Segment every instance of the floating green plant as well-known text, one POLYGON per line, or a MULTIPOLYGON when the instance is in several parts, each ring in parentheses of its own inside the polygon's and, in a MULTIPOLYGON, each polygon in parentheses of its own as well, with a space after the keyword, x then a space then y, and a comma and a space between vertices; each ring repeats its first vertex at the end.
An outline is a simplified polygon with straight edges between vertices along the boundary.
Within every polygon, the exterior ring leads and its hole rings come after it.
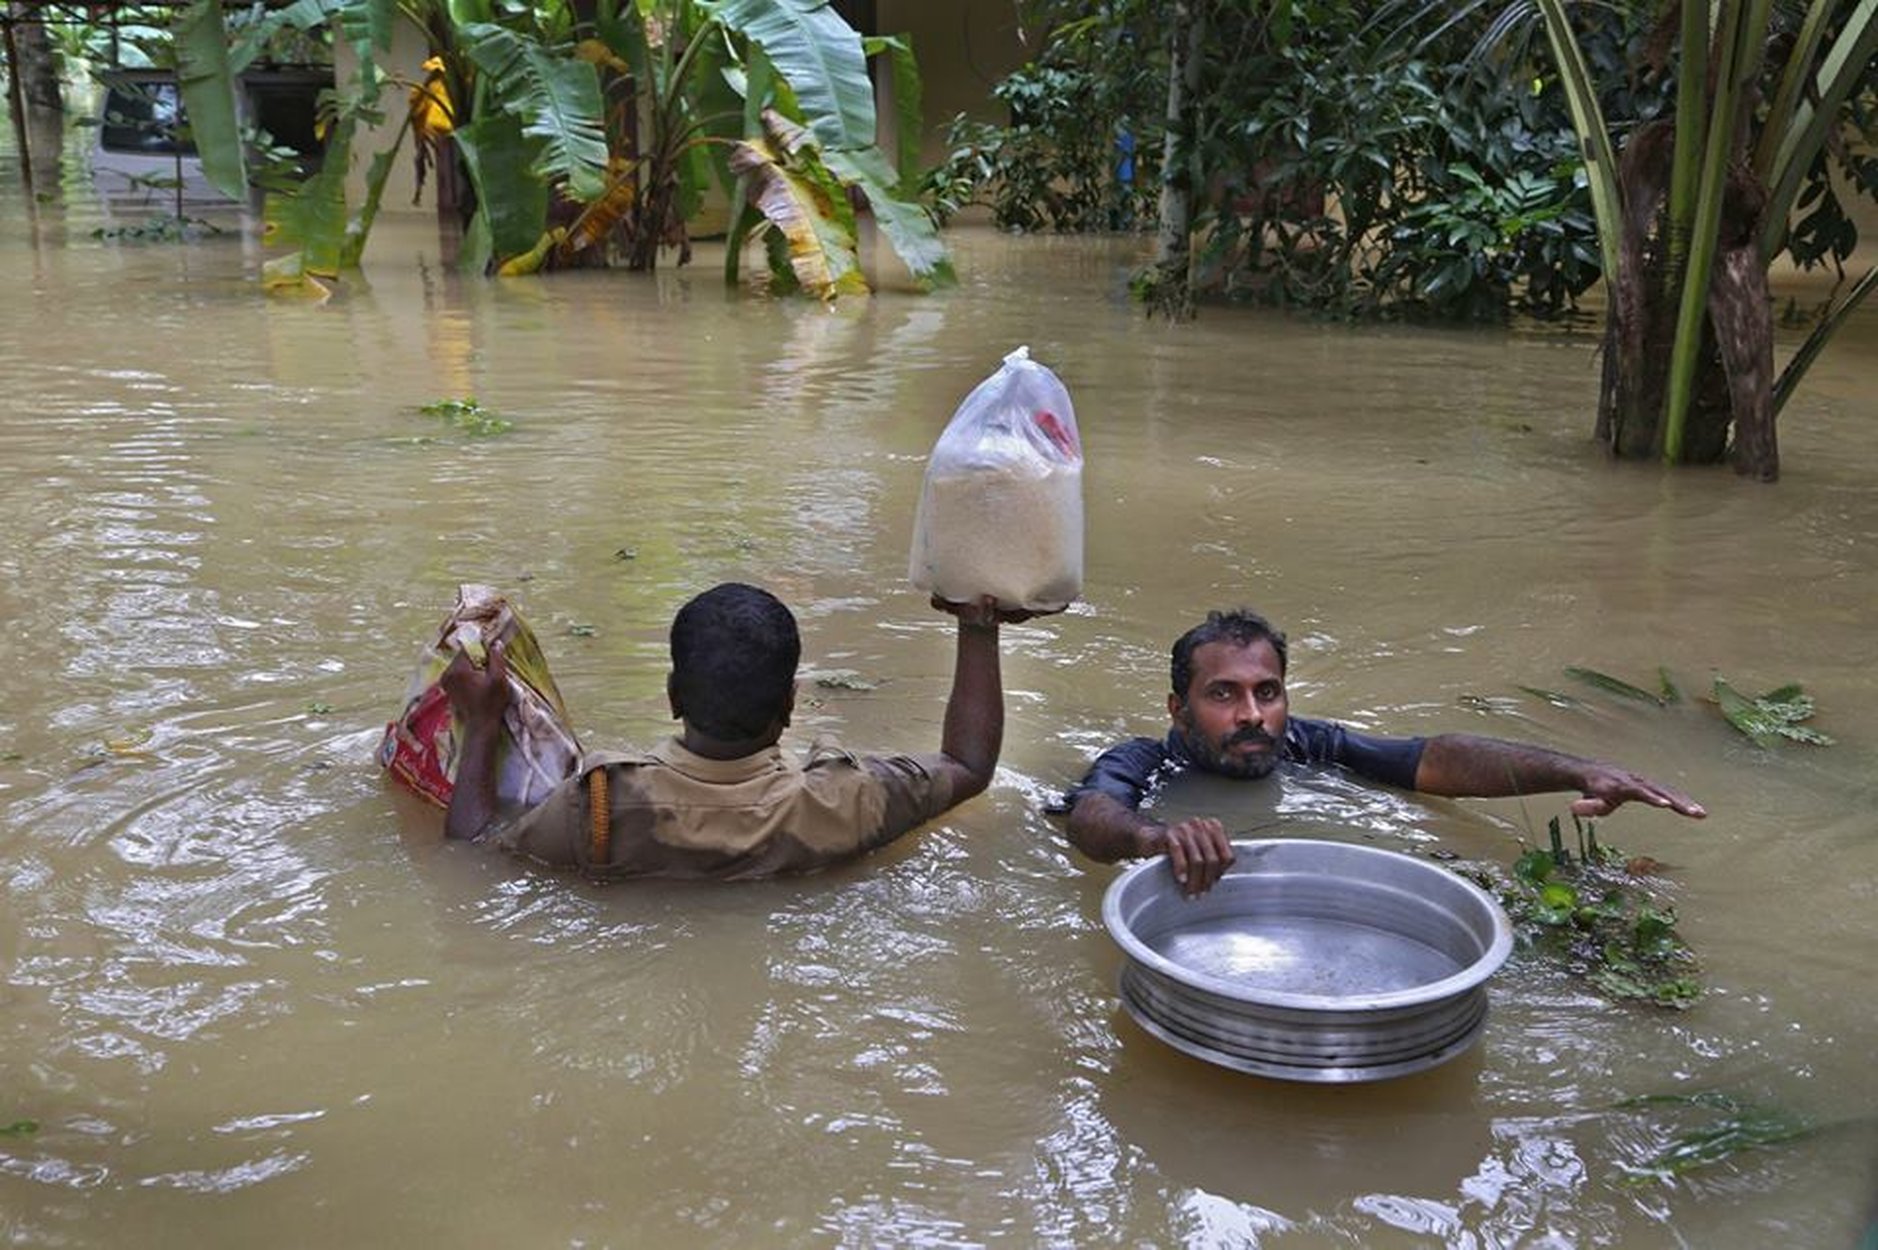
POLYGON ((1522 943, 1559 956, 1571 970, 1612 998, 1676 1008, 1689 1007, 1704 994, 1696 958, 1677 931, 1675 911, 1660 900, 1647 879, 1655 861, 1627 858, 1599 842, 1594 824, 1574 818, 1578 854, 1566 847, 1558 817, 1548 824, 1550 846, 1528 850, 1514 864, 1511 874, 1475 870, 1467 874, 1499 896, 1522 943))
POLYGON ((815 683, 818 687, 825 689, 857 691, 870 691, 876 689, 877 684, 850 670, 836 670, 816 676, 815 683))
POLYGON ((1634 1183, 1673 1178, 1726 1160, 1742 1152, 1794 1141, 1817 1133, 1820 1127, 1804 1117, 1781 1109, 1749 1103, 1719 1092, 1703 1092, 1684 1095, 1647 1095, 1618 1104, 1625 1108, 1661 1107, 1700 1108, 1715 1113, 1713 1121, 1685 1129, 1675 1134, 1663 1148, 1639 1165, 1623 1165, 1623 1169, 1634 1183))
POLYGON ((1614 695, 1661 706, 1674 700, 1673 694, 1674 688, 1664 673, 1664 682, 1673 695, 1668 697, 1661 693, 1653 693, 1623 680, 1595 670, 1578 666, 1569 666, 1564 669, 1566 675, 1614 695))
POLYGON ((30 1135, 37 1132, 40 1126, 38 1122, 28 1119, 21 1119, 0 1127, 0 1137, 21 1137, 30 1135))
POLYGON ((1717 675, 1713 685, 1714 700, 1729 723, 1761 747, 1768 747, 1777 737, 1814 745, 1834 745, 1834 740, 1825 734, 1802 726, 1799 722, 1809 719, 1815 712, 1814 701, 1797 683, 1786 685, 1755 698, 1746 697, 1717 675))
MULTIPOLYGON (((1784 685, 1754 698, 1743 694, 1718 675, 1714 679, 1710 699, 1734 728, 1765 749, 1781 738, 1813 745, 1835 745, 1832 737, 1799 723, 1812 718, 1816 705, 1797 682, 1784 685)), ((1682 692, 1667 667, 1657 667, 1657 689, 1653 692, 1604 672, 1581 666, 1567 666, 1565 674, 1614 696, 1664 707, 1682 701, 1682 692)), ((1559 707, 1583 706, 1579 701, 1551 690, 1521 685, 1518 690, 1559 707)))
POLYGON ((419 410, 425 415, 440 418, 451 426, 475 437, 487 437, 509 432, 513 427, 513 423, 492 410, 484 407, 472 396, 461 399, 446 399, 423 405, 419 410))

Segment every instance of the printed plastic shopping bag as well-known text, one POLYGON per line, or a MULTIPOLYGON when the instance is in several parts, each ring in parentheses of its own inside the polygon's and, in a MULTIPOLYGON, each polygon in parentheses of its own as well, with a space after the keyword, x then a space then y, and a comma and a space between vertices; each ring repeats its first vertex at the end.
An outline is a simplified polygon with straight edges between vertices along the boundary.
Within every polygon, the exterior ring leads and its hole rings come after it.
POLYGON ((512 696, 506 712, 498 758, 497 796, 502 805, 533 807, 574 770, 582 750, 567 723, 564 705, 535 636, 510 603, 491 587, 466 583, 459 587, 456 607, 442 625, 436 642, 421 652, 401 716, 386 727, 376 758, 394 777, 439 806, 447 806, 453 793, 459 728, 439 678, 457 651, 467 651, 475 662, 483 663, 489 647, 499 641, 504 644, 512 696))
POLYGON ((1070 395, 1055 374, 1020 347, 964 399, 938 440, 929 459, 917 513, 908 573, 915 586, 957 603, 992 594, 1001 608, 1062 609, 1081 592, 1083 572, 1082 452, 1070 395))

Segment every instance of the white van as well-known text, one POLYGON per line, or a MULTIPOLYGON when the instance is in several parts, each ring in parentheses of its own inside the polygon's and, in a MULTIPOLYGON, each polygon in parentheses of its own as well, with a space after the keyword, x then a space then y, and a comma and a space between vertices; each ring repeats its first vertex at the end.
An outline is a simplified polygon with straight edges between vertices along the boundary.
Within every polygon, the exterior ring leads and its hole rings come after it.
MULTIPOLYGON (((202 172, 194 144, 181 129, 187 122, 174 74, 163 70, 111 70, 103 76, 104 89, 91 156, 92 178, 100 196, 110 208, 139 208, 160 212, 193 209, 229 207, 236 203, 210 184, 202 172)), ((316 126, 318 94, 333 85, 330 68, 282 68, 251 71, 240 76, 237 106, 243 123, 259 125, 277 144, 296 152, 303 175, 317 170, 323 148, 316 126)))

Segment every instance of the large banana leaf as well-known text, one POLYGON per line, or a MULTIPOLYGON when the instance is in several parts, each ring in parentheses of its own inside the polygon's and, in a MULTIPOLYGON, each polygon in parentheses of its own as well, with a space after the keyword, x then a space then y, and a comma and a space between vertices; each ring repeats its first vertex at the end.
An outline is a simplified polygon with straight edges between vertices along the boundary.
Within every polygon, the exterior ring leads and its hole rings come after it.
POLYGON ((921 142, 924 127, 922 102, 923 86, 908 35, 887 37, 870 37, 863 40, 864 51, 870 56, 885 54, 889 59, 897 137, 898 193, 909 196, 915 194, 922 175, 921 142))
POLYGON ((933 220, 919 204, 898 198, 892 188, 896 175, 877 148, 859 150, 826 150, 820 154, 830 170, 844 182, 859 187, 866 196, 877 224, 917 282, 926 287, 955 284, 956 275, 933 220))
POLYGON ((476 192, 480 215, 488 232, 490 246, 497 263, 533 249, 545 231, 548 205, 548 186, 535 172, 539 142, 524 134, 521 120, 507 113, 487 114, 455 131, 457 144, 476 192))
POLYGON ((332 280, 347 262, 347 207, 345 197, 345 175, 355 123, 342 120, 332 136, 320 171, 291 193, 269 193, 264 208, 264 241, 267 245, 299 249, 294 254, 269 263, 276 271, 332 280))
MULTIPOLYGON (((594 64, 564 55, 514 31, 483 22, 463 28, 472 60, 489 76, 497 105, 522 120, 521 133, 541 140, 534 167, 543 177, 564 179, 570 196, 584 204, 605 192, 608 152, 604 124, 604 107, 594 64)), ((540 236, 537 230, 522 251, 540 236)))
POLYGON ((752 138, 736 143, 729 162, 733 171, 748 180, 754 204, 786 244, 789 266, 801 288, 827 301, 839 295, 865 293, 868 288, 859 268, 852 228, 843 223, 834 200, 811 177, 788 166, 786 147, 774 138, 752 138))
POLYGON ((807 124, 825 149, 851 149, 872 146, 876 141, 876 117, 873 92, 860 37, 825 0, 701 0, 701 7, 719 23, 760 46, 777 71, 794 88, 807 124))
POLYGON ((176 19, 173 29, 179 90, 205 178, 231 199, 244 199, 247 193, 247 177, 226 34, 220 0, 193 0, 176 19))

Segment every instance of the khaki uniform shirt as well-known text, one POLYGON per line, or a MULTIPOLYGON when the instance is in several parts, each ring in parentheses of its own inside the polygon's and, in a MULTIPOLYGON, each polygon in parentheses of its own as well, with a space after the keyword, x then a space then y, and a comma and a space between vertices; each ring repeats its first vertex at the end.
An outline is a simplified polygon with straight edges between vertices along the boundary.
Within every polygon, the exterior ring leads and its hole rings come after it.
POLYGON ((820 739, 798 763, 776 747, 733 760, 712 760, 689 751, 674 737, 647 751, 592 752, 545 800, 490 836, 505 848, 553 865, 575 866, 602 877, 652 876, 735 879, 808 871, 882 846, 949 808, 952 789, 939 755, 858 756, 820 739), (598 769, 606 773, 608 821, 603 862, 596 862, 591 778, 598 769))

